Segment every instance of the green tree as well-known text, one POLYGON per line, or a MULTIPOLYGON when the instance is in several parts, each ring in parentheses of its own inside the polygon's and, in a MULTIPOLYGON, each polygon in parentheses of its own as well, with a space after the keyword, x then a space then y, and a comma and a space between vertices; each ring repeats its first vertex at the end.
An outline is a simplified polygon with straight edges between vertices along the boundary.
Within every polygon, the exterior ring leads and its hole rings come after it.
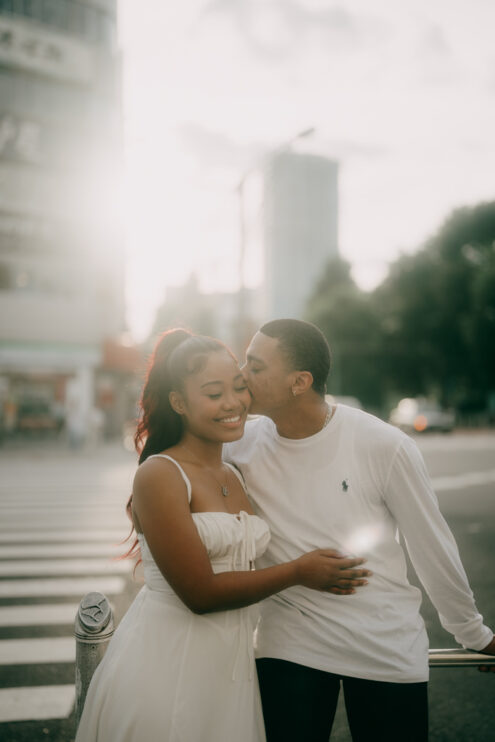
POLYGON ((440 229, 416 254, 399 258, 392 266, 388 277, 374 293, 373 304, 383 330, 384 373, 389 386, 404 395, 435 394, 446 404, 462 407, 483 407, 494 385, 494 354, 488 347, 493 347, 495 285, 494 281, 495 203, 485 203, 474 207, 464 207, 453 212, 440 229))
POLYGON ((306 318, 317 325, 322 331, 330 344, 332 355, 332 368, 327 389, 333 394, 357 396, 367 407, 381 407, 383 392, 380 375, 379 349, 380 345, 380 328, 368 295, 359 289, 352 278, 349 263, 339 258, 335 258, 328 263, 307 305, 306 318))
POLYGON ((325 269, 308 304, 306 316, 323 330, 333 351, 333 369, 328 388, 334 393, 357 395, 367 406, 378 407, 401 396, 433 395, 444 404, 468 411, 490 408, 495 416, 495 201, 455 210, 435 234, 415 254, 402 256, 392 264, 387 279, 370 294, 360 291, 352 279, 349 264, 340 259, 332 260, 325 269))

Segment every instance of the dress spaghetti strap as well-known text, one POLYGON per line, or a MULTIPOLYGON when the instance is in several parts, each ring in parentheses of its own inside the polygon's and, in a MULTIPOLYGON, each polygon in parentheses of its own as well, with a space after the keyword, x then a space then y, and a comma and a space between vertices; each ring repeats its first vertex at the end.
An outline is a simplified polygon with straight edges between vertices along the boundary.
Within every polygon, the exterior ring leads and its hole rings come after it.
POLYGON ((152 458, 159 457, 167 459, 174 463, 178 469, 186 485, 188 498, 188 502, 191 502, 192 493, 192 489, 190 481, 185 472, 179 463, 175 459, 170 456, 163 454, 154 454, 147 457, 147 461, 152 458))

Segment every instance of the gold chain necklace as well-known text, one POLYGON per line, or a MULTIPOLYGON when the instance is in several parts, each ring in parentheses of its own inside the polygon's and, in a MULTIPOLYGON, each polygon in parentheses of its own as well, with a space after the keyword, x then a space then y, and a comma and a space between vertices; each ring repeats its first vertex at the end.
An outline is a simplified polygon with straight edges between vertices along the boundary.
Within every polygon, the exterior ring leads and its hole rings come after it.
MULTIPOLYGON (((211 469, 203 464, 199 460, 186 446, 182 446, 182 450, 186 451, 189 455, 193 457, 195 463, 199 465, 203 469, 213 478, 220 488, 222 496, 225 497, 229 496, 230 492, 227 484, 222 484, 213 473, 211 469)), ((225 469, 226 474, 228 474, 228 469, 225 469)), ((224 465, 222 463, 222 469, 224 469, 224 465)))
POLYGON ((335 409, 333 405, 331 406, 327 404, 327 413, 323 424, 322 429, 326 427, 329 423, 333 416, 335 409))

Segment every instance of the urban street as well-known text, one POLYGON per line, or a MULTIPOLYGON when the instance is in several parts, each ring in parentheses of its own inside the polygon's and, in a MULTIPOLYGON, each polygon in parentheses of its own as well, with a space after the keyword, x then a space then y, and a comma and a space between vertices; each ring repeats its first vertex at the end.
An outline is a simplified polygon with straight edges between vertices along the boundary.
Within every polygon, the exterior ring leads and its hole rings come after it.
MULTIPOLYGON (((0 738, 6 742, 49 740, 68 742, 74 738, 74 674, 75 644, 73 626, 78 604, 85 593, 98 590, 108 596, 113 606, 116 624, 140 586, 140 572, 133 577, 133 561, 114 559, 125 552, 126 545, 119 544, 130 532, 125 510, 135 467, 135 455, 114 443, 77 451, 41 440, 24 446, 9 444, 0 449, 0 723, 0 738)), ((442 510, 454 534, 479 608, 487 624, 495 626, 495 577, 492 569, 495 558, 495 434, 490 432, 455 432, 449 435, 431 435, 417 438, 435 486, 442 510)), ((430 686, 431 738, 433 742, 491 742, 495 725, 495 674, 483 674, 474 669, 432 669, 430 686)), ((454 640, 442 628, 427 596, 422 605, 432 647, 454 647, 454 640)), ((331 742, 350 742, 343 708, 340 704, 331 742)))

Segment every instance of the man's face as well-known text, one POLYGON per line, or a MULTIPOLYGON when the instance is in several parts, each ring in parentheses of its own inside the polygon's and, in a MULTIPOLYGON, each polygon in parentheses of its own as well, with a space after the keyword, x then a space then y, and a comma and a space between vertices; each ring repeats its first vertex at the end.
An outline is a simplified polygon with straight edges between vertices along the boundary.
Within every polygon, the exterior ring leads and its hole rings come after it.
POLYGON ((293 398, 292 392, 293 374, 288 367, 287 361, 280 349, 278 340, 257 332, 251 341, 246 353, 246 363, 242 370, 252 397, 252 402, 249 413, 271 416, 275 412, 289 403, 293 398))

